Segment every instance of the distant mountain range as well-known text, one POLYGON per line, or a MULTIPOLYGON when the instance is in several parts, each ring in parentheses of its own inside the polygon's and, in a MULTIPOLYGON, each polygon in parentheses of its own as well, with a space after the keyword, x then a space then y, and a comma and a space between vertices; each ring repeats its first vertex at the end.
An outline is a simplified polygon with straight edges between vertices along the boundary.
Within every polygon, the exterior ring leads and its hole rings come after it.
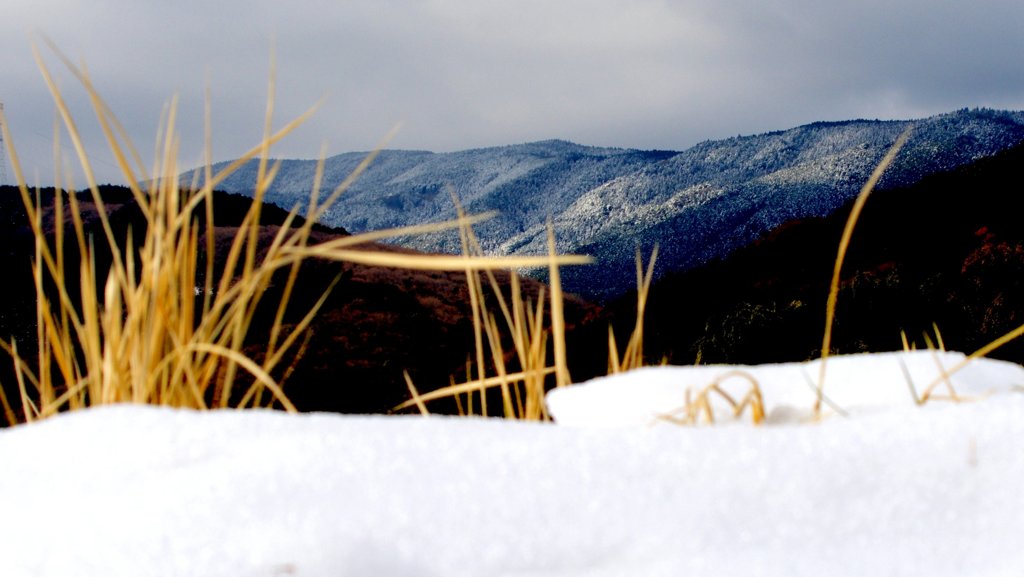
MULTIPOLYGON (((552 218, 560 251, 593 255, 599 264, 565 270, 562 278, 567 290, 601 301, 620 295, 635 285, 634 256, 638 246, 646 255, 656 243, 660 246, 659 274, 688 270, 726 255, 794 219, 828 215, 854 197, 884 154, 902 131, 912 127, 912 137, 880 183, 880 188, 905 187, 928 175, 949 170, 998 153, 1024 141, 1024 111, 962 110, 918 120, 821 122, 777 132, 704 142, 682 152, 588 147, 558 140, 448 153, 385 150, 323 220, 325 224, 354 232, 449 219, 456 214, 449 190, 456 195, 469 214, 497 210, 500 215, 476 228, 485 250, 495 254, 539 253, 545 249, 545 223, 552 218)), ((307 200, 316 166, 314 160, 284 160, 266 200, 286 208, 307 200)), ((350 173, 367 153, 348 153, 326 159, 323 189, 332 189, 350 173)), ((461 250, 456 233, 401 239, 403 245, 421 250, 456 253, 461 250)), ((257 167, 252 161, 222 183, 224 190, 251 195, 257 167)))

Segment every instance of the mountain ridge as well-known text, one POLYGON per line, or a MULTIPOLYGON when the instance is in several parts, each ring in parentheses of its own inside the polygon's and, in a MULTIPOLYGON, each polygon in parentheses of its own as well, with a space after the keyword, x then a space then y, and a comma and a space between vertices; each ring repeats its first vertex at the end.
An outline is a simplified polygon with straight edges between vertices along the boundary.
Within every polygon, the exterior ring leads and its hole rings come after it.
MULTIPOLYGON (((929 174, 949 170, 1024 142, 1024 112, 983 109, 963 109, 918 120, 867 120, 823 121, 761 134, 705 141, 683 151, 656 151, 588 146, 557 140, 440 153, 384 150, 322 222, 356 232, 454 218, 453 193, 470 214, 497 210, 499 215, 476 228, 485 251, 494 254, 525 254, 546 252, 546 222, 553 221, 560 251, 593 255, 600 265, 567 269, 563 276, 567 290, 598 300, 612 299, 635 284, 634 255, 638 247, 646 254, 657 242, 661 247, 659 272, 687 270, 746 245, 790 219, 827 215, 854 196, 900 133, 913 126, 912 138, 879 183, 881 188, 906 186, 929 174)), ((267 200, 288 208, 307 199, 317 161, 311 161, 283 161, 276 181, 267 194, 267 200)), ((365 157, 365 153, 345 153, 325 160, 324 189, 336 186, 365 157)), ((462 251, 457 233, 400 239, 402 245, 419 250, 453 253, 462 251)), ((221 186, 231 192, 250 193, 244 183, 255 181, 254 166, 244 167, 221 186)))

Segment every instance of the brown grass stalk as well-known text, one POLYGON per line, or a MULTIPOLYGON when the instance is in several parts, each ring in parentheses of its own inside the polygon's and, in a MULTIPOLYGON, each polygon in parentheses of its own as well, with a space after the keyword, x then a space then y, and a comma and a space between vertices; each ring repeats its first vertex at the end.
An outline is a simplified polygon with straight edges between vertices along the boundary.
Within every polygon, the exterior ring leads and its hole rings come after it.
POLYGON ((459 399, 462 394, 478 395, 481 415, 488 415, 487 391, 492 388, 499 388, 502 403, 500 414, 507 418, 530 420, 545 420, 549 418, 544 401, 545 388, 549 376, 555 375, 555 386, 564 386, 571 382, 566 358, 564 316, 558 268, 570 264, 582 264, 591 261, 586 257, 567 257, 556 255, 552 230, 548 230, 549 252, 545 257, 503 257, 495 261, 513 265, 518 268, 542 264, 549 269, 549 298, 545 300, 544 289, 540 290, 536 304, 522 295, 521 283, 514 271, 510 271, 509 298, 505 296, 492 266, 477 268, 469 266, 470 258, 483 262, 488 262, 472 229, 472 221, 466 218, 457 198, 453 197, 459 219, 463 224, 460 231, 463 248, 463 257, 447 257, 464 262, 474 331, 475 359, 467 368, 467 382, 447 386, 398 405, 394 410, 403 410, 427 401, 445 398, 456 398, 461 413, 465 406, 472 415, 474 405, 471 395, 464 406, 459 399), (507 335, 520 370, 510 371, 506 362, 505 339, 507 335), (545 329, 545 302, 550 302, 550 329, 545 329), (549 342, 553 344, 553 361, 550 367, 547 359, 549 342), (486 371, 489 365, 496 375, 488 377, 486 371), (498 313, 493 312, 489 301, 497 304, 498 313), (483 290, 486 284, 491 291, 483 290))
MULTIPOLYGON (((287 373, 301 339, 334 285, 328 288, 297 325, 285 330, 284 315, 304 259, 324 258, 374 266, 477 272, 535 266, 558 266, 588 261, 574 256, 498 258, 478 256, 448 257, 367 250, 368 243, 407 234, 465 226, 484 217, 466 217, 453 223, 402 228, 359 235, 311 246, 312 224, 330 208, 374 158, 373 153, 321 203, 319 197, 322 161, 315 178, 303 226, 292 226, 299 212, 295 207, 266 247, 259 246, 260 200, 271 186, 279 165, 270 161, 270 147, 310 117, 315 107, 275 132, 272 128, 274 73, 270 77, 263 141, 219 172, 211 171, 209 101, 206 106, 207 163, 201 188, 182 189, 177 161, 176 104, 172 101, 163 115, 152 170, 148 171, 116 118, 94 88, 88 75, 69 61, 50 42, 50 48, 85 90, 115 159, 146 222, 145 231, 131 231, 120 240, 111 225, 83 141, 63 95, 39 50, 34 47, 37 62, 86 178, 90 199, 97 209, 102 236, 97 240, 109 253, 113 264, 102 270, 97 266, 97 246, 86 231, 77 195, 69 194, 65 203, 62 188, 73 190, 71 179, 57 170, 53 243, 44 230, 44 208, 39 191, 29 191, 6 119, 0 120, 15 176, 36 244, 31 273, 36 288, 38 353, 34 368, 19 355, 16 342, 0 344, 13 359, 21 414, 0 389, 0 407, 6 422, 26 421, 100 404, 130 402, 197 408, 275 406, 295 411, 274 374, 287 373), (254 201, 224 259, 222 277, 214 279, 213 189, 229 175, 254 157, 259 161, 254 201), (259 362, 242 351, 261 297, 278 271, 285 275, 283 298, 275 307, 268 345, 259 362), (63 222, 68 215, 80 260, 73 263, 64 253, 68 238, 63 222), (206 256, 205 274, 201 282, 197 275, 200 253, 206 256), (205 214, 206 229, 200 227, 199 214, 205 214), (136 248, 133 232, 142 234, 136 248)), ((531 412, 509 392, 505 410, 531 412)), ((496 318, 483 316, 492 335, 497 333, 496 318)), ((526 319, 528 315, 503 307, 505 316, 526 319)), ((59 138, 55 138, 55 156, 60 167, 59 138)), ((521 350, 534 351, 537 346, 527 340, 521 350)), ((506 383, 519 378, 516 374, 505 374, 506 383)))
POLYGON ((642 258, 638 247, 636 255, 637 291, 637 314, 634 328, 631 333, 625 349, 620 357, 616 341, 612 327, 609 327, 609 339, 608 343, 609 355, 608 374, 615 374, 644 366, 643 351, 644 320, 646 312, 646 304, 653 277, 654 266, 657 258, 658 248, 656 244, 653 249, 645 271, 642 258))
POLYGON ((856 223, 868 198, 882 176, 909 138, 912 131, 909 127, 900 135, 880 162, 875 168, 858 195, 852 208, 842 234, 835 261, 826 307, 826 319, 821 351, 821 361, 818 378, 816 399, 814 407, 814 413, 820 417, 823 400, 823 392, 825 383, 827 359, 830 353, 832 332, 842 267, 856 223))

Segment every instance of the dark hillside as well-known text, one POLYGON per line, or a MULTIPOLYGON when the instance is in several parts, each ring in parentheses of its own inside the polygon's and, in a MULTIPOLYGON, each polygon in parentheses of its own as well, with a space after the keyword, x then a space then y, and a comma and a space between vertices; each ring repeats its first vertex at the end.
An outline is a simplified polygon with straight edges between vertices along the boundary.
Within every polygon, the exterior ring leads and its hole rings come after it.
MULTIPOLYGON (((422 392, 449 384, 449 376, 463 372, 473 341, 469 302, 463 273, 408 271, 313 260, 304 263, 285 321, 287 327, 296 325, 337 275, 342 278, 307 333, 305 345, 287 374, 274 375, 285 380, 285 392, 300 410, 358 413, 385 412, 409 397, 402 371, 408 370, 422 392)), ((4 300, 0 305, 0 338, 15 338, 22 356, 31 360, 36 342, 35 299, 30 264, 35 247, 18 191, 10 186, 0 188, 0 212, 8 224, 2 231, 4 270, 9 271, 4 300)), ((127 189, 105 186, 102 191, 115 235, 123 245, 130 228, 137 242, 147 224, 127 189)), ((252 201, 246 197, 217 193, 215 197, 215 233, 218 256, 225 255, 252 201)), ((246 351, 253 359, 261 359, 287 272, 282 270, 280 281, 273 281, 254 317, 246 351)), ((262 211, 261 243, 269 243, 285 219, 286 212, 268 204, 262 211)), ((102 240, 95 208, 88 194, 76 193, 86 219, 87 234, 102 240)), ((580 301, 569 300, 566 315, 571 329, 594 316, 595 309, 580 301)), ((10 399, 17 399, 17 385, 5 354, 0 357, 0 382, 10 399)), ((317 225, 313 241, 325 241, 347 232, 317 225)), ((54 189, 39 191, 43 206, 53 207, 54 189)), ((535 297, 541 287, 538 282, 525 280, 524 293, 535 297)), ((101 271, 109 267, 110 252, 97 254, 97 268, 101 271)), ((67 242, 68 263, 79 259, 73 241, 67 242)), ((366 250, 405 250, 381 245, 370 245, 366 250)), ((46 230, 53 230, 52 210, 47 210, 46 230)), ((455 410, 442 404, 431 407, 436 411, 455 410)), ((497 274, 499 279, 507 284, 508 274, 497 274)))
MULTIPOLYGON (((900 330, 905 330, 909 339, 924 347, 923 333, 937 323, 947 348, 971 352, 1024 322, 1024 192, 1020 176, 1024 163, 1024 147, 1020 146, 950 172, 934 174, 911 187, 877 191, 868 201, 853 237, 843 272, 835 329, 834 352, 882 351, 900 348, 900 330)), ((752 363, 806 359, 820 354, 826 296, 841 233, 852 202, 830 216, 791 221, 729 257, 683 274, 668 275, 651 290, 647 337, 648 351, 654 359, 665 355, 672 363, 713 362, 752 363)), ((1024 346, 1018 342, 992 355, 1024 362, 1024 346)), ((613 306, 617 317, 628 317, 633 303, 626 297, 613 306)))

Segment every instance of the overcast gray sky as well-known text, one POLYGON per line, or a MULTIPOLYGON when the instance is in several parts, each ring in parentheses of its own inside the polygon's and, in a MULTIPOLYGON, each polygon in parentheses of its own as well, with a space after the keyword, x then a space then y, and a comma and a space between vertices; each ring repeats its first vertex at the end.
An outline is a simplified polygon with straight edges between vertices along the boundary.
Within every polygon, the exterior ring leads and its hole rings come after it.
MULTIPOLYGON (((1019 0, 837 0, 332 0, 185 0, 158 2, 118 0, 6 0, 0 18, 1 97, 30 181, 52 184, 54 106, 30 51, 34 32, 47 35, 73 60, 86 63, 94 82, 149 161, 161 112, 173 94, 178 96, 183 166, 201 162, 204 89, 212 93, 214 158, 232 159, 257 142, 261 134, 272 38, 278 62, 277 127, 325 96, 327 100, 312 121, 275 149, 275 157, 316 158, 324 142, 329 154, 370 149, 399 121, 403 128, 388 147, 445 151, 559 138, 590 145, 681 150, 703 140, 782 129, 814 121, 859 118, 913 118, 975 105, 1024 110, 1024 3, 1019 0)), ((120 181, 81 90, 44 48, 77 115, 101 181, 120 181)))

